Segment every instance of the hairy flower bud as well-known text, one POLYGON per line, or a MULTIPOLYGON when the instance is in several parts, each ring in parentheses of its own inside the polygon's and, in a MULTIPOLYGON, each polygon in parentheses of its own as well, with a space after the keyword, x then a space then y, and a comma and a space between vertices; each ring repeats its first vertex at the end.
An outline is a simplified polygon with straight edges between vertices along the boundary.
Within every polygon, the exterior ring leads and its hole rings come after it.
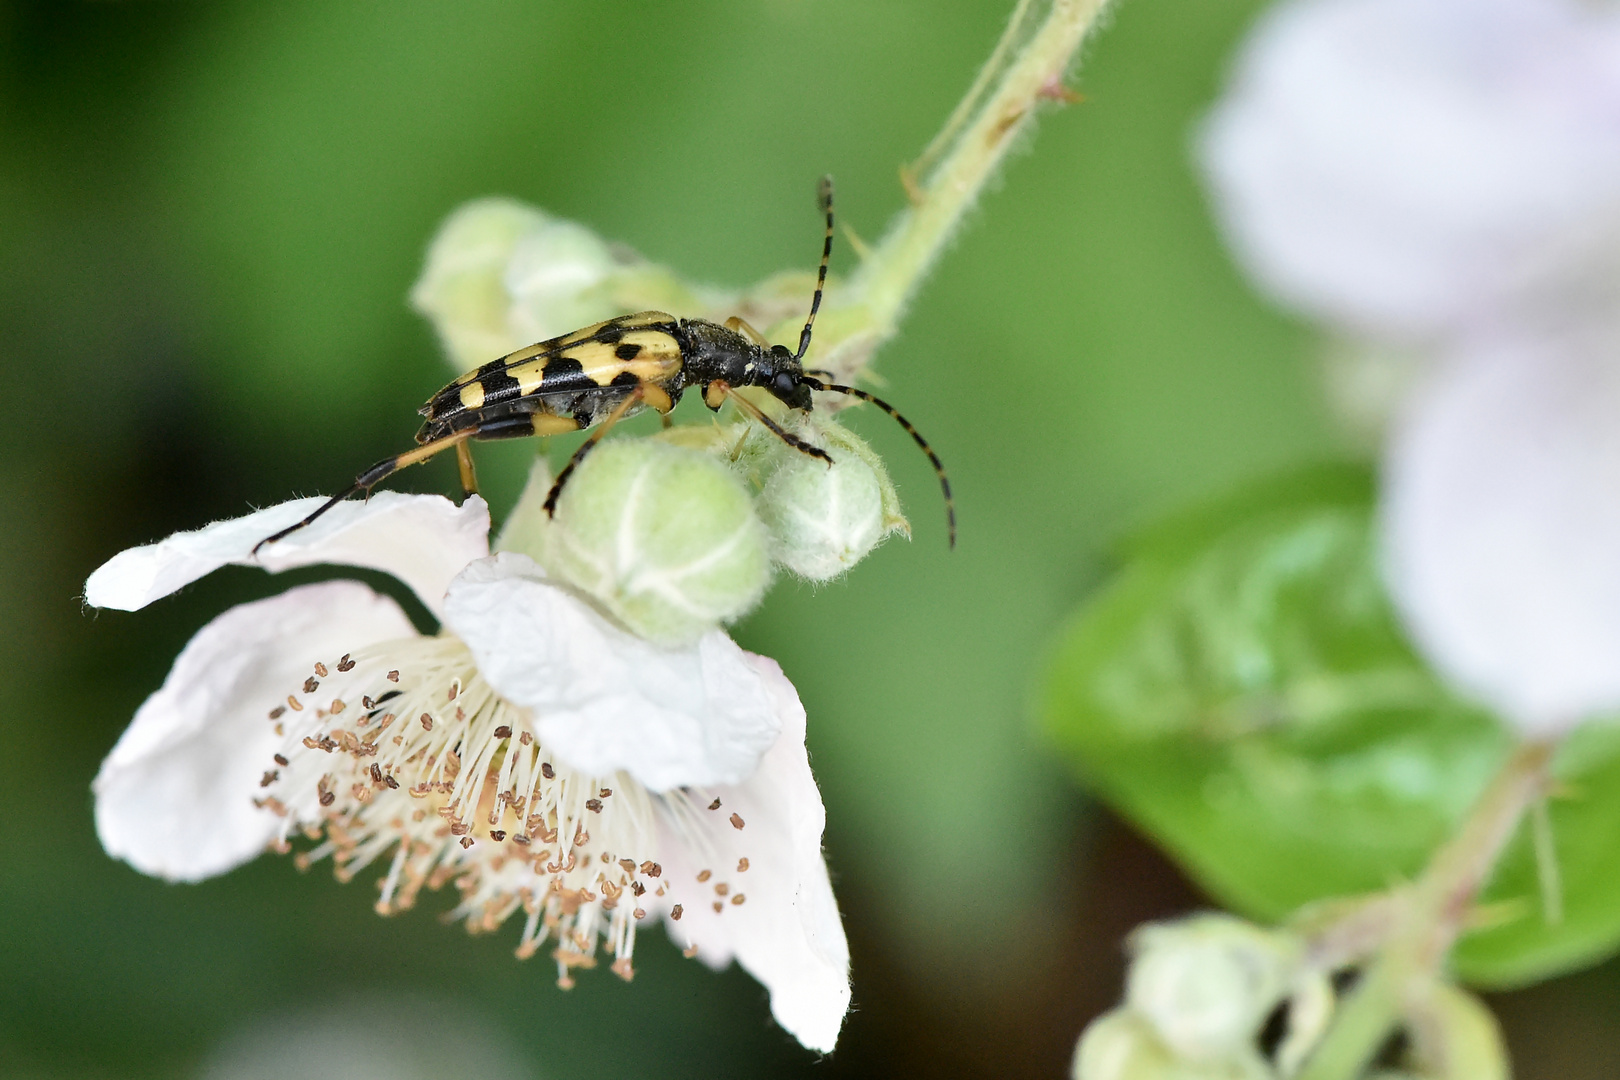
POLYGON ((1237 1059, 1249 1051, 1266 1016, 1288 993, 1298 967, 1292 939, 1223 914, 1205 914, 1174 923, 1147 925, 1134 933, 1131 944, 1134 956, 1127 978, 1126 1000, 1130 1007, 1149 1021, 1167 1046, 1189 1062, 1237 1059))
POLYGON ((453 366, 466 370, 516 348, 508 318, 512 304, 504 280, 508 264, 522 236, 545 225, 549 218, 538 210, 506 198, 485 198, 460 207, 444 222, 430 245, 423 270, 410 295, 414 307, 433 322, 453 366))
POLYGON ((637 634, 658 643, 673 645, 691 641, 718 624, 741 617, 759 601, 769 581, 766 538, 744 485, 734 472, 711 455, 651 439, 619 439, 597 447, 571 478, 559 502, 547 568, 592 596, 637 634))
POLYGON ((626 249, 615 249, 585 226, 568 220, 548 218, 518 238, 506 267, 503 281, 512 304, 507 320, 516 338, 524 344, 552 338, 620 313, 612 289, 614 275, 641 260, 626 249))
POLYGON ((910 531, 898 508, 898 499, 882 462, 865 442, 830 420, 814 424, 806 420, 800 424, 796 434, 829 451, 833 465, 800 452, 761 428, 752 433, 745 449, 755 455, 749 465, 763 480, 756 507, 771 536, 771 557, 794 573, 813 582, 836 578, 862 559, 891 531, 910 531))
POLYGON ((1077 1046, 1072 1065, 1072 1080, 1269 1080, 1274 1074, 1257 1055, 1252 1053, 1234 1060, 1199 1064, 1180 1060, 1158 1037, 1151 1023, 1131 1009, 1120 1008, 1100 1016, 1088 1026, 1077 1046))
POLYGON ((1478 998, 1455 986, 1437 982, 1423 999, 1411 1006, 1406 1019, 1412 1041, 1405 1064, 1419 1075, 1447 1080, 1507 1080, 1511 1072, 1500 1029, 1489 1009, 1478 998))
POLYGON ((429 248, 423 271, 410 296, 414 307, 433 321, 452 365, 461 372, 530 344, 566 334, 595 322, 632 311, 653 308, 682 313, 729 309, 737 302, 730 294, 682 282, 668 268, 649 262, 625 245, 610 243, 585 226, 506 198, 485 198, 464 205, 445 221, 429 248))

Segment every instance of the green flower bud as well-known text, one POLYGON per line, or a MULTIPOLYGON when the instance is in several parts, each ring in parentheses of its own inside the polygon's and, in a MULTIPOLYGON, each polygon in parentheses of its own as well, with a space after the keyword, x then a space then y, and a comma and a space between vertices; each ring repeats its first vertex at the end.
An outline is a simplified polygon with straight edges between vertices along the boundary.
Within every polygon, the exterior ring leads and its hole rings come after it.
POLYGON ((513 249, 503 279, 512 304, 508 320, 515 337, 526 344, 563 335, 590 324, 621 313, 612 291, 615 275, 624 267, 638 263, 640 258, 624 249, 615 250, 584 225, 550 217, 524 234, 513 249))
POLYGON ((1133 960, 1127 978, 1126 1002, 1151 1023, 1162 1041, 1180 1058, 1192 1062, 1232 1061, 1252 1052, 1258 1032, 1268 1014, 1288 995, 1299 969, 1297 940, 1286 934, 1268 931, 1225 914, 1204 914, 1176 922, 1143 926, 1132 935, 1133 960))
POLYGON ((504 281, 508 263, 521 237, 547 223, 547 215, 508 198, 486 198, 462 206, 447 219, 431 243, 423 271, 411 293, 413 307, 433 322, 452 363, 459 370, 466 370, 518 347, 508 319, 512 302, 504 281))
POLYGON ((738 462, 763 480, 756 507, 772 538, 772 557, 795 574, 812 581, 824 581, 839 576, 863 558, 891 531, 910 531, 898 508, 898 499, 881 460, 864 441, 831 421, 814 424, 807 420, 799 422, 795 434, 829 451, 833 465, 799 452, 761 428, 750 434, 738 462))
POLYGON ((545 456, 537 456, 531 467, 529 476, 516 504, 504 523, 493 547, 497 551, 511 551, 527 555, 544 569, 552 565, 552 541, 557 531, 554 521, 543 507, 554 481, 554 474, 545 456))
POLYGON ((430 246, 424 269, 410 296, 415 308, 432 320, 457 371, 466 370, 521 347, 572 332, 597 321, 643 309, 668 310, 683 314, 731 309, 738 301, 732 294, 682 282, 666 268, 649 262, 624 245, 610 244, 587 227, 506 198, 486 198, 462 206, 446 220, 430 246))
POLYGON ((1421 1001, 1411 1007, 1406 1018, 1411 1038, 1410 1061, 1405 1063, 1421 1080, 1508 1080, 1510 1069, 1500 1029, 1490 1010, 1474 996, 1451 984, 1437 983, 1421 1001))
POLYGON ((770 580, 765 536, 745 487, 733 471, 711 455, 651 439, 619 439, 596 448, 572 477, 559 502, 547 569, 592 596, 633 631, 652 641, 673 645, 691 641, 718 624, 738 618, 757 604, 770 580))
POLYGON ((1192 1063, 1181 1060, 1160 1041, 1151 1023, 1129 1008, 1119 1008, 1100 1016, 1087 1027, 1076 1048, 1071 1073, 1073 1080, 1271 1080, 1275 1073, 1252 1051, 1230 1060, 1192 1063))

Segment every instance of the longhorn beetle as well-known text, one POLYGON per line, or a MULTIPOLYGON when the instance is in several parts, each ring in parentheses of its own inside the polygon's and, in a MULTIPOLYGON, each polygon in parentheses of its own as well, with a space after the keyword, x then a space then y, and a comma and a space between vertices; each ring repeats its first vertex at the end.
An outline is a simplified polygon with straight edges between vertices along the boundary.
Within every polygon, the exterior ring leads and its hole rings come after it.
POLYGON ((618 317, 514 352, 459 377, 437 393, 418 411, 427 418, 416 436, 417 448, 380 461, 301 521, 259 542, 254 551, 307 526, 348 496, 368 490, 391 474, 454 447, 464 488, 471 494, 477 488, 468 441, 544 436, 596 428, 559 473, 543 503, 548 515, 553 514, 564 485, 591 449, 619 421, 650 407, 667 416, 688 387, 701 387, 703 402, 717 412, 728 399, 794 449, 832 465, 828 453, 788 432, 735 390, 741 386, 761 387, 791 408, 808 412, 813 408, 811 391, 832 391, 872 403, 895 419, 925 453, 935 469, 945 500, 950 547, 955 548, 956 523, 951 489, 942 463, 922 435, 893 406, 864 390, 819 378, 802 366, 822 298, 834 234, 831 177, 821 179, 818 195, 826 229, 816 288, 796 352, 770 343, 738 316, 720 324, 650 311, 618 317))

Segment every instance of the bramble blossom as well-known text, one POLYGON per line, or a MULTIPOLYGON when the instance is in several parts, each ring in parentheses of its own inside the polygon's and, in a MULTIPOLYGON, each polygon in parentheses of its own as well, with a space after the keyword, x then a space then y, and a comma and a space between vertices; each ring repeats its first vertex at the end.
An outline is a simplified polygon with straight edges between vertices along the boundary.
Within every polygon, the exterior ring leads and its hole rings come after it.
POLYGON ((1384 454, 1381 526, 1386 578, 1410 634, 1435 667, 1530 737, 1553 735, 1620 706, 1620 297, 1620 7, 1577 0, 1294 0, 1270 11, 1254 32, 1204 133, 1202 152, 1220 218, 1238 258, 1268 292, 1369 346, 1412 355, 1411 389, 1393 418, 1384 454))
POLYGON ((316 583, 233 608, 199 630, 109 755, 95 782, 97 828, 106 850, 147 874, 193 882, 227 871, 265 850, 298 847, 300 865, 330 858, 343 881, 375 866, 382 914, 410 907, 422 891, 453 883, 460 896, 453 914, 477 932, 520 920, 518 955, 527 957, 549 942, 563 987, 605 947, 613 971, 629 980, 638 927, 661 917, 671 938, 715 968, 735 959, 767 987, 776 1019, 809 1048, 831 1050, 850 1000, 847 946, 820 847, 825 815, 804 751, 805 714, 794 689, 772 660, 745 652, 717 628, 681 648, 658 647, 628 632, 517 552, 488 553, 488 511, 475 495, 458 508, 441 497, 387 493, 340 505, 313 525, 252 556, 256 541, 307 514, 316 500, 296 500, 119 554, 90 576, 85 597, 93 606, 135 610, 228 563, 290 567, 330 562, 384 570, 404 581, 443 624, 438 634, 420 634, 395 601, 354 580, 316 583))

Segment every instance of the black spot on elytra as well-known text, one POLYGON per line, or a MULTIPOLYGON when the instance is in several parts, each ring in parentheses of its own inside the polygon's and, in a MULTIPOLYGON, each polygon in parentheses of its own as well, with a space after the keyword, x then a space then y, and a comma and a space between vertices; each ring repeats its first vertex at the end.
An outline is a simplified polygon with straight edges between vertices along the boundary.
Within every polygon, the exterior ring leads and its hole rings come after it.
POLYGON ((626 343, 618 345, 614 353, 618 359, 625 361, 634 360, 641 350, 642 346, 636 343, 626 343))
POLYGON ((637 376, 630 372, 626 371, 621 373, 614 377, 608 385, 616 387, 633 387, 639 384, 640 380, 637 376))
POLYGON ((619 342, 625 332, 623 328, 615 326, 605 328, 596 335, 596 339, 604 344, 613 345, 619 342))
POLYGON ((498 370, 481 376, 477 381, 481 383, 484 389, 484 405, 487 406, 520 395, 520 383, 504 370, 498 370))
POLYGON ((576 358, 564 355, 549 358, 543 370, 543 380, 540 393, 555 388, 555 384, 561 381, 582 376, 584 371, 582 363, 576 358))

